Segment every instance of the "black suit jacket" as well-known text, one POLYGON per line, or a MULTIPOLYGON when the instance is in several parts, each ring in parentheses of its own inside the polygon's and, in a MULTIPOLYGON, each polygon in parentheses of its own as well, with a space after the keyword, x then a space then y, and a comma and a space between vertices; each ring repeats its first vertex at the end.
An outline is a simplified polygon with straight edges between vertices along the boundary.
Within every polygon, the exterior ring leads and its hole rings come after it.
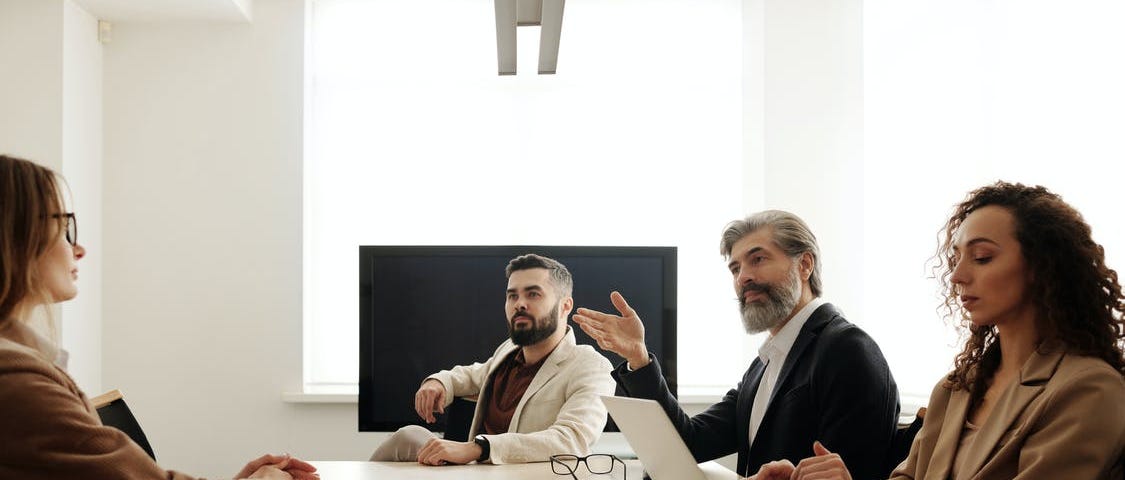
POLYGON ((897 387, 879 348, 866 333, 843 318, 832 304, 824 304, 815 310, 802 328, 785 361, 753 445, 749 445, 748 432, 753 402, 765 365, 756 357, 737 387, 729 391, 722 400, 702 413, 689 418, 669 391, 656 361, 630 373, 623 362, 612 374, 628 396, 659 401, 698 463, 738 452, 738 474, 748 476, 769 461, 787 459, 796 464, 802 459, 813 456, 812 443, 818 439, 832 452, 840 454, 855 480, 884 479, 888 477, 887 459, 899 411, 897 387))

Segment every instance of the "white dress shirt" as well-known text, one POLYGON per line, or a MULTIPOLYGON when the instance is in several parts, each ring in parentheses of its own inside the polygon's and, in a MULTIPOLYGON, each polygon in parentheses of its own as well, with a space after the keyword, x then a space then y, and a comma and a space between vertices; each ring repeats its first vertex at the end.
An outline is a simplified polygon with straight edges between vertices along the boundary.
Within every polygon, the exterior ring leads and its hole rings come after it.
POLYGON ((759 357, 765 365, 765 370, 759 384, 754 400, 750 416, 749 437, 750 444, 752 446, 764 414, 768 407, 771 395, 777 381, 781 369, 791 349, 801 330, 813 312, 826 302, 819 298, 814 298, 788 321, 776 335, 771 335, 762 345, 759 349, 759 357))

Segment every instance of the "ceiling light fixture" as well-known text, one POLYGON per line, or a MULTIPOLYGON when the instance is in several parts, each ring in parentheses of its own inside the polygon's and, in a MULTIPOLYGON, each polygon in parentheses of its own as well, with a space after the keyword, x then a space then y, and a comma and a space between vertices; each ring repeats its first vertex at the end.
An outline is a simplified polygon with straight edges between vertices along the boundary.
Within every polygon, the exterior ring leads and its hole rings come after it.
POLYGON ((539 61, 538 74, 555 74, 561 34, 561 24, 565 0, 494 0, 495 4, 498 58, 498 75, 516 75, 516 27, 521 26, 540 26, 539 61))

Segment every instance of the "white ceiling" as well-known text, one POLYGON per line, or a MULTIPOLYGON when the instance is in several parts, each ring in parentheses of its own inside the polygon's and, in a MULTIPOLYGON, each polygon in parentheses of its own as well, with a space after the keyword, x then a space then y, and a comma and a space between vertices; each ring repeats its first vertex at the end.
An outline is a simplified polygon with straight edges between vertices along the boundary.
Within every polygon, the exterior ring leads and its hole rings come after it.
POLYGON ((129 23, 140 23, 184 21, 249 22, 252 18, 252 0, 73 0, 96 18, 112 22, 129 23))

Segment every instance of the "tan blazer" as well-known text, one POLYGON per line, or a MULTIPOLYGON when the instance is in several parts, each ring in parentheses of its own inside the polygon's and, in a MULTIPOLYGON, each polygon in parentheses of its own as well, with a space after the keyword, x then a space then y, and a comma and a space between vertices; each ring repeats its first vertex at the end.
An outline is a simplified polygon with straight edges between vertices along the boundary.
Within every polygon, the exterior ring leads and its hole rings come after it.
POLYGON ((940 383, 934 388, 923 424, 906 459, 892 474, 892 479, 958 480, 1059 479, 1075 480, 1122 479, 1125 447, 1125 379, 1102 359, 1057 353, 1032 354, 1021 370, 1019 380, 1005 390, 977 434, 961 470, 951 472, 969 406, 969 394, 963 390, 951 391, 940 383))
MULTIPOLYGON (((616 384, 610 375, 612 366, 606 358, 588 345, 577 345, 573 332, 568 328, 566 336, 544 362, 517 405, 507 433, 487 436, 490 446, 490 461, 495 464, 546 461, 554 454, 588 455, 592 444, 599 438, 607 420, 607 411, 599 396, 614 394, 616 384)), ((440 381, 448 393, 445 398, 447 407, 455 397, 477 395, 486 390, 492 373, 518 347, 508 340, 501 344, 487 361, 441 371, 429 377, 440 381)), ((485 403, 478 401, 469 437, 476 435, 483 420, 485 403)))
POLYGON ((118 429, 104 426, 84 394, 64 370, 53 363, 58 351, 50 342, 40 337, 29 328, 15 321, 10 321, 0 326, 0 478, 28 480, 95 479, 162 479, 191 480, 186 475, 161 469, 143 450, 118 429))

